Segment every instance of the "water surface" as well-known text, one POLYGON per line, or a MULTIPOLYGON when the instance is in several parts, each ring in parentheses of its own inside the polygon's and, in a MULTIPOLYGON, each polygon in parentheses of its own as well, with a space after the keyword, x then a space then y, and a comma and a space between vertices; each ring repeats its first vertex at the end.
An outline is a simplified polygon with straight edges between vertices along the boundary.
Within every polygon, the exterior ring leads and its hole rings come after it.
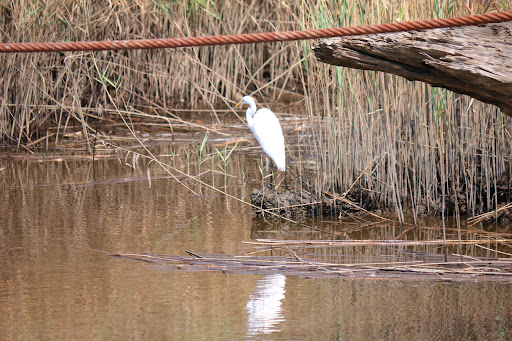
MULTIPOLYGON (((0 161, 0 339, 11 340, 48 339, 78 339, 275 340, 358 340, 371 339, 414 340, 457 339, 506 340, 512 338, 512 292, 510 284, 495 282, 464 282, 460 283, 370 280, 316 280, 280 275, 250 275, 169 271, 147 264, 105 256, 104 252, 156 253, 186 255, 185 251, 230 254, 240 252, 244 242, 259 237, 299 238, 291 224, 257 218, 250 207, 194 182, 181 178, 192 190, 211 203, 212 207, 153 165, 149 165, 153 180, 148 181, 146 163, 140 160, 134 168, 132 162, 121 157, 101 160, 51 161, 0 161)), ((175 166, 186 173, 201 174, 201 180, 246 201, 251 190, 261 185, 257 169, 258 159, 238 156, 227 167, 228 176, 212 175, 211 169, 219 170, 216 163, 187 166, 185 154, 178 152, 175 166)), ((314 232, 300 231, 303 238, 319 238, 314 232)), ((161 154, 172 155, 172 151, 160 151, 161 154)))

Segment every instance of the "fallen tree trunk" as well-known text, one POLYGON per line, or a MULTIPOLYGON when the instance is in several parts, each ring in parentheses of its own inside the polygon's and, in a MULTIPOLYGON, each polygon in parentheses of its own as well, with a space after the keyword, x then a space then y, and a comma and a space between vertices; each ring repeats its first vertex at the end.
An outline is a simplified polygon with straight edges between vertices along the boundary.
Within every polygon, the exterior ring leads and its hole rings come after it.
POLYGON ((316 57, 324 63, 353 68, 387 72, 404 77, 409 80, 425 82, 437 87, 442 87, 458 93, 465 94, 484 102, 496 105, 507 115, 512 116, 512 21, 504 23, 422 31, 417 31, 320 40, 313 48, 316 57))

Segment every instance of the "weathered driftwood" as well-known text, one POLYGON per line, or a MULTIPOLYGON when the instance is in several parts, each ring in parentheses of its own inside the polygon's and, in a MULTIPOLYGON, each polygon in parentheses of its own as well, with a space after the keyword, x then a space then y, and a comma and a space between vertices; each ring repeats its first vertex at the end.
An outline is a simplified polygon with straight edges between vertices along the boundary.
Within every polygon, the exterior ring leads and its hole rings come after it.
POLYGON ((372 35, 356 37, 323 39, 313 47, 314 53, 319 60, 325 63, 353 68, 387 72, 404 77, 410 80, 417 80, 473 97, 484 102, 496 105, 507 115, 512 116, 512 22, 412 32, 372 35))

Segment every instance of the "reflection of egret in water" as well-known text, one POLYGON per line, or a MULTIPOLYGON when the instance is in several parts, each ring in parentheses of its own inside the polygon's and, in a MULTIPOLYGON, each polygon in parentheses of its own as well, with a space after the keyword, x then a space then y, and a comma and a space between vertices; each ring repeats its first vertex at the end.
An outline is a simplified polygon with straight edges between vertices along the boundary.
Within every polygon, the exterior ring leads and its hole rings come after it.
POLYGON ((282 312, 281 300, 285 297, 285 287, 286 277, 281 274, 275 274, 266 276, 257 282, 256 291, 250 294, 250 299, 246 306, 248 313, 248 330, 247 335, 252 336, 260 334, 267 334, 280 330, 274 327, 284 319, 282 312))

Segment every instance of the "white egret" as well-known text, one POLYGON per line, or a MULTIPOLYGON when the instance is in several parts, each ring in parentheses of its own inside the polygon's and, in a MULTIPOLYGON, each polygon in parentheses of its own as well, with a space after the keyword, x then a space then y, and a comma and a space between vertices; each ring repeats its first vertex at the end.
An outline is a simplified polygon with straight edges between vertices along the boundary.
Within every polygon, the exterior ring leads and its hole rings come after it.
POLYGON ((240 102, 234 106, 237 107, 245 104, 249 106, 247 109, 246 114, 247 124, 258 141, 266 155, 274 162, 280 171, 284 171, 286 167, 286 163, 284 139, 281 127, 279 121, 273 112, 267 108, 262 108, 256 111, 256 104, 254 100, 251 96, 244 96, 241 102, 240 102))

